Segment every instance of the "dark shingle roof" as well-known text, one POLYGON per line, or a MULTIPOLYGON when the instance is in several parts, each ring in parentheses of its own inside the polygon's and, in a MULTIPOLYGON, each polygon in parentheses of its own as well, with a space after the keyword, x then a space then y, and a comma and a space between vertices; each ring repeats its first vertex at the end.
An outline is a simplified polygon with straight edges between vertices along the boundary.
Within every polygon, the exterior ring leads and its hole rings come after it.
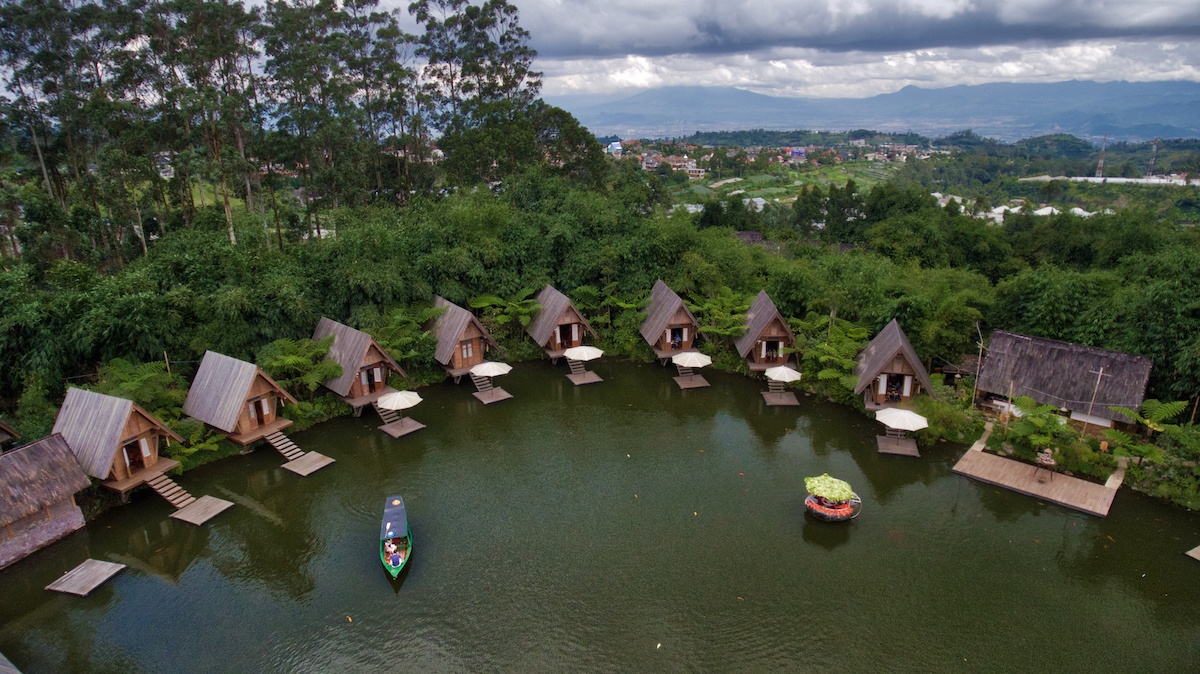
POLYGON ((342 366, 341 376, 327 380, 322 384, 339 395, 347 395, 371 345, 374 344, 384 356, 388 365, 402 376, 407 376, 405 372, 387 352, 367 333, 323 317, 319 322, 313 335, 313 339, 318 341, 334 334, 334 340, 327 357, 342 366))
POLYGON ((856 394, 863 392, 871 383, 893 360, 897 354, 903 355, 913 369, 924 389, 932 394, 932 387, 928 372, 896 320, 894 318, 860 353, 855 373, 858 377, 858 383, 855 389, 856 394))
POLYGON ((435 359, 444 365, 450 363, 461 337, 469 324, 474 323, 483 335, 486 342, 494 348, 499 349, 498 345, 489 333, 473 314, 439 296, 434 300, 434 307, 446 307, 447 311, 435 318, 430 329, 437 339, 435 359))
POLYGON ((1152 363, 1148 358, 1124 353, 997 330, 993 333, 977 384, 978 389, 991 393, 1008 396, 1011 388, 1012 397, 1028 396, 1042 404, 1052 404, 1073 411, 1086 414, 1091 405, 1093 415, 1129 423, 1129 419, 1110 410, 1110 405, 1139 409, 1143 401, 1152 363), (1105 377, 1097 376, 1102 367, 1105 377), (1093 391, 1096 400, 1092 406, 1093 391))
POLYGON ((74 453, 79 464, 88 475, 100 479, 106 479, 111 471, 111 466, 124 438, 124 431, 130 417, 135 411, 143 415, 163 433, 180 443, 183 439, 149 413, 130 400, 78 388, 69 388, 58 414, 52 432, 60 434, 74 453))
POLYGON ((698 321, 679 296, 661 280, 657 280, 651 291, 650 303, 645 310, 647 315, 640 329, 640 333, 649 344, 654 345, 679 309, 683 308, 693 325, 698 327, 698 321))
POLYGON ((587 321, 567 296, 548 284, 536 295, 536 301, 542 308, 536 313, 526 331, 538 345, 543 345, 549 340, 558 323, 558 319, 569 307, 579 316, 586 331, 596 337, 595 332, 587 321))
POLYGON ((183 407, 184 413, 227 433, 232 433, 236 427, 241 410, 256 376, 260 374, 288 401, 295 404, 295 399, 254 364, 207 350, 201 362, 183 407))
POLYGON ((90 483, 63 437, 57 433, 0 456, 0 524, 8 524, 68 498, 73 494, 87 487, 90 483))
POLYGON ((774 317, 778 318, 784 327, 790 340, 794 341, 794 334, 765 291, 760 291, 747 312, 746 316, 747 330, 735 343, 737 350, 743 358, 747 356, 753 348, 755 342, 774 317))

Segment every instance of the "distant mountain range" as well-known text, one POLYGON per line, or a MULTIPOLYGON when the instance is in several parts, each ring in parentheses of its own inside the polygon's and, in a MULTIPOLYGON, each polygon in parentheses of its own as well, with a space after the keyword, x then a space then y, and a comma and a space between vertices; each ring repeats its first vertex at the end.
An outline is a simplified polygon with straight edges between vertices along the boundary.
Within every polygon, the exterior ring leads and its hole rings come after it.
POLYGON ((1200 82, 1110 82, 1070 81, 1047 84, 1002 83, 930 89, 908 86, 896 92, 862 99, 772 97, 729 87, 674 87, 649 90, 626 97, 606 100, 593 96, 546 97, 546 101, 570 111, 597 136, 616 135, 623 138, 686 136, 698 131, 765 129, 774 130, 848 130, 861 128, 884 132, 914 132, 935 138, 968 128, 981 135, 1009 141, 1055 133, 1067 133, 1098 141, 1106 133, 1110 141, 1200 137, 1200 82))

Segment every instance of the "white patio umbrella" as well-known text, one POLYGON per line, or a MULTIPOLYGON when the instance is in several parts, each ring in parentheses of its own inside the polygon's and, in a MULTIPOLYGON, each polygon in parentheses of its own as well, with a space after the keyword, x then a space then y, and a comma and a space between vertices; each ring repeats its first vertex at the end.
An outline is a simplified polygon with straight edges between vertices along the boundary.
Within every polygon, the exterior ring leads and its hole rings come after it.
POLYGON ((915 431, 928 427, 927 418, 909 410, 897 408, 884 408, 876 412, 876 419, 880 422, 892 429, 908 431, 915 431))
POLYGON ((600 357, 604 354, 602 350, 592 346, 579 346, 566 349, 563 353, 565 357, 571 360, 582 361, 589 361, 600 357))
POLYGON ((397 411, 411 408, 418 404, 422 401, 422 397, 418 393, 411 391, 395 391, 382 396, 377 400, 377 404, 382 408, 397 411))
POLYGON ((508 373, 512 370, 512 366, 502 363, 487 361, 474 366, 470 369, 470 373, 477 376, 488 377, 500 376, 508 373))
POLYGON ((675 354, 672 358, 673 363, 681 367, 694 368, 699 368, 712 364, 712 358, 699 352, 694 351, 682 352, 684 353, 675 354))
POLYGON ((795 370, 785 366, 777 366, 766 370, 765 375, 772 380, 782 382, 786 382, 797 381, 801 379, 801 374, 795 370))

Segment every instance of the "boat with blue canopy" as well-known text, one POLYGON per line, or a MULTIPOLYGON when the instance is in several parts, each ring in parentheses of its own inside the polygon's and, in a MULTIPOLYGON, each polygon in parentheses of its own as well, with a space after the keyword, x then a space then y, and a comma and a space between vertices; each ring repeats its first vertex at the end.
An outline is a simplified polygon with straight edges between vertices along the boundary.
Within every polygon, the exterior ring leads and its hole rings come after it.
POLYGON ((412 536, 403 499, 399 496, 389 496, 385 503, 380 538, 380 556, 382 564, 394 580, 404 568, 412 554, 412 536))

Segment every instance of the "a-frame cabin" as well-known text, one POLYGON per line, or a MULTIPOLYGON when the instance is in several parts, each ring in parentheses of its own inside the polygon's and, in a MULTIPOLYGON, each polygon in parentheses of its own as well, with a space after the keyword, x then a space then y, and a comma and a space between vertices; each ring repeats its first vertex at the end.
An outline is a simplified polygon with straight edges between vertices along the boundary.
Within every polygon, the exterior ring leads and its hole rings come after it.
POLYGON ((793 347, 795 340, 794 334, 783 317, 765 291, 760 291, 747 312, 746 317, 747 330, 735 343, 738 352, 745 359, 751 371, 762 371, 788 363, 791 355, 784 351, 793 347))
POLYGON ((245 446, 290 426, 294 422, 278 415, 279 405, 285 401, 296 405, 297 400, 254 364, 207 350, 201 362, 183 407, 183 412, 226 434, 229 440, 245 446))
POLYGON ((860 353, 855 374, 859 378, 854 393, 863 395, 867 409, 879 409, 886 406, 906 404, 922 390, 933 391, 928 373, 897 321, 893 319, 860 353))
POLYGON ((332 335, 334 340, 327 357, 342 366, 342 376, 324 381, 323 385, 352 407, 357 415, 364 406, 371 404, 383 395, 396 390, 386 385, 389 374, 394 373, 402 377, 408 376, 401 367, 371 335, 327 318, 322 318, 314 331, 313 339, 319 341, 332 335))
POLYGON ((439 296, 434 301, 434 308, 446 307, 446 311, 432 321, 428 328, 437 340, 435 360, 442 364, 447 373, 457 380, 468 373, 471 367, 485 361, 487 347, 498 349, 498 345, 480 321, 469 311, 439 296))
POLYGON ((679 296, 661 280, 657 280, 652 289, 649 304, 645 309, 646 315, 639 332, 654 351, 656 357, 665 361, 677 354, 692 350, 699 328, 698 321, 679 296))
POLYGON ((583 345, 585 335, 590 334, 595 339, 596 334, 582 314, 567 296, 548 284, 536 295, 536 301, 541 307, 533 317, 526 331, 534 341, 554 361, 563 356, 563 352, 567 349, 583 345))

